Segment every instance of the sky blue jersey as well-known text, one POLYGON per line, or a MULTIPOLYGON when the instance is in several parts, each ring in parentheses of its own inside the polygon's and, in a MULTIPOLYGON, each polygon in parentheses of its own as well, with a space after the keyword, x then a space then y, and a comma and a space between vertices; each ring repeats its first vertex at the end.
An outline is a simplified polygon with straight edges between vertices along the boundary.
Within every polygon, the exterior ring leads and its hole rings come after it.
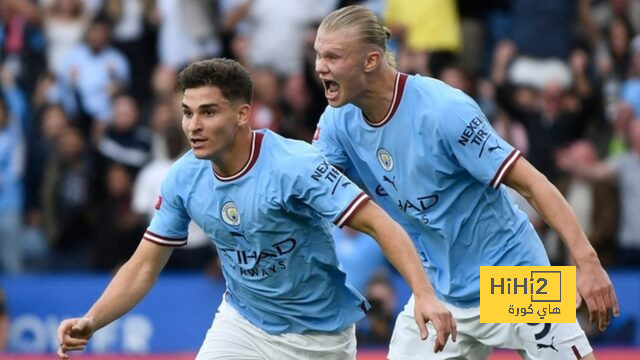
POLYGON ((369 192, 373 199, 407 230, 421 255, 425 268, 439 296, 448 302, 461 307, 479 306, 479 265, 548 265, 548 259, 540 240, 525 214, 514 205, 501 182, 521 153, 497 135, 475 102, 462 92, 435 79, 398 73, 391 107, 381 123, 372 124, 356 106, 350 104, 337 108, 327 107, 320 120, 314 138, 314 143, 328 159, 369 192))
POLYGON ((363 317, 368 305, 365 300, 346 280, 346 275, 339 267, 331 231, 331 222, 341 227, 369 199, 368 195, 355 185, 337 170, 312 145, 299 141, 286 139, 270 131, 253 131, 251 158, 240 172, 230 177, 222 177, 214 172, 211 161, 196 159, 190 150, 173 165, 163 183, 155 214, 143 238, 161 245, 178 246, 186 243, 189 219, 193 219, 208 235, 217 248, 227 286, 226 299, 237 310, 255 325, 271 334, 313 331, 336 331, 342 329, 363 317))

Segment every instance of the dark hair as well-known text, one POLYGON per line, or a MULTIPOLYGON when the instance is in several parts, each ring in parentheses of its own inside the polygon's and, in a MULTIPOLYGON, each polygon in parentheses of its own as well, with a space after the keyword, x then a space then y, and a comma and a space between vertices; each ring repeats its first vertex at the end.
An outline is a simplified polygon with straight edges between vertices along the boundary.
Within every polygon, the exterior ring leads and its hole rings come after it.
POLYGON ((180 72, 177 80, 179 86, 183 92, 188 89, 206 86, 210 86, 219 88, 225 98, 234 103, 239 102, 249 104, 251 103, 253 92, 253 86, 249 72, 240 64, 234 60, 222 58, 214 58, 195 62, 189 65, 180 72))

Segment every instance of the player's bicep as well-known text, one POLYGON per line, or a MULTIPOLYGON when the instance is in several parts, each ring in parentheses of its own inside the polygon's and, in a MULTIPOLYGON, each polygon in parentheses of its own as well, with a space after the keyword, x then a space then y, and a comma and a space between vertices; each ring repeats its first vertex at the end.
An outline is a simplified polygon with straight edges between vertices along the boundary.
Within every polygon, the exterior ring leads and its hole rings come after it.
POLYGON ((476 104, 470 99, 467 103, 463 104, 455 111, 451 111, 451 116, 442 120, 440 126, 439 131, 450 153, 458 162, 464 168, 477 179, 493 187, 498 187, 508 172, 520 155, 521 153, 499 136, 476 104))
POLYGON ((347 170, 350 166, 350 161, 343 146, 342 145, 337 136, 336 130, 329 115, 325 113, 321 117, 318 123, 314 134, 312 143, 320 152, 324 156, 328 159, 330 163, 337 167, 342 171, 347 170))
POLYGON ((175 185, 172 179, 168 177, 163 183, 161 191, 155 206, 156 211, 144 235, 144 239, 162 246, 181 246, 186 244, 188 233, 188 226, 190 218, 184 206, 183 200, 178 193, 175 185))

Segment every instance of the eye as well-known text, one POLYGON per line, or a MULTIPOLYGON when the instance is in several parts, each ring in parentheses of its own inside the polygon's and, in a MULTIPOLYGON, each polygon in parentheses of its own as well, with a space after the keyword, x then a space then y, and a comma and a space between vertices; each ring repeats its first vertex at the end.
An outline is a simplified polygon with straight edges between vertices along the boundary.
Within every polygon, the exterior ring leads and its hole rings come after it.
POLYGON ((183 113, 184 117, 189 118, 191 118, 193 114, 191 111, 183 109, 183 113))
POLYGON ((205 116, 208 117, 213 117, 215 115, 215 111, 211 110, 205 110, 204 113, 205 116))

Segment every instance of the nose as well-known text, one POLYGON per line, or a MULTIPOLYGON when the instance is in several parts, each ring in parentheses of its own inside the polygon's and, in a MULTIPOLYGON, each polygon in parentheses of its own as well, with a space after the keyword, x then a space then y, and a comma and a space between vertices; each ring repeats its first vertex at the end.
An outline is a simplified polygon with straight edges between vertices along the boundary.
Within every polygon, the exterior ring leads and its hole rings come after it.
POLYGON ((326 63, 320 56, 316 56, 315 65, 315 71, 319 74, 327 73, 328 71, 328 67, 327 69, 326 63))
POLYGON ((189 132, 195 132, 201 129, 201 122, 198 115, 194 113, 190 119, 188 119, 188 128, 189 132))

